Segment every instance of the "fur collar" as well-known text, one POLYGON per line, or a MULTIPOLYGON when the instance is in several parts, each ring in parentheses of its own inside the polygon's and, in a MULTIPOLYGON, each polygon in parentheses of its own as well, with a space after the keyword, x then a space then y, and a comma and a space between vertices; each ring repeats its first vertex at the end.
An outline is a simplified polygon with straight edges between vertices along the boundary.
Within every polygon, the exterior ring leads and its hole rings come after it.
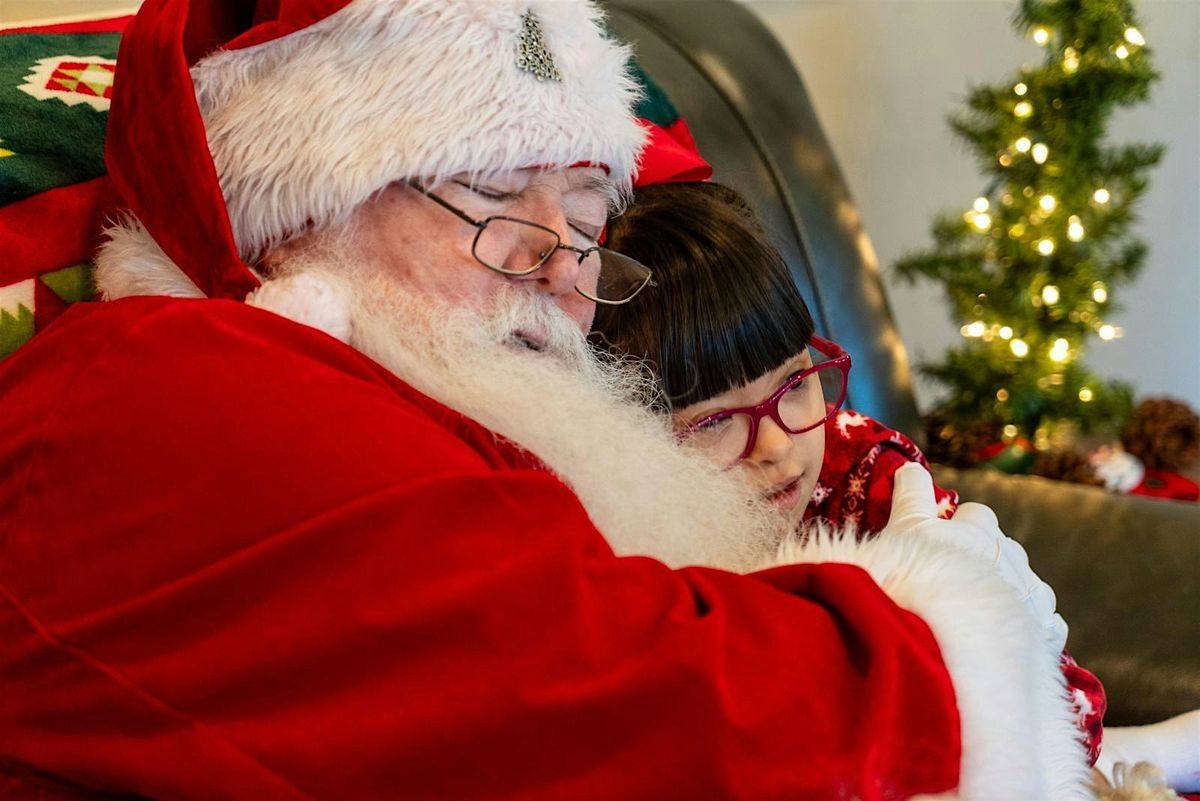
MULTIPOLYGON (((106 232, 108 238, 96 256, 96 284, 101 297, 109 301, 132 296, 161 296, 185 298, 205 298, 204 294, 163 251, 136 220, 128 219, 106 232)), ((344 342, 349 342, 351 330, 349 306, 334 287, 316 276, 302 274, 263 281, 262 285, 244 299, 248 305, 263 309, 324 332, 344 342)))

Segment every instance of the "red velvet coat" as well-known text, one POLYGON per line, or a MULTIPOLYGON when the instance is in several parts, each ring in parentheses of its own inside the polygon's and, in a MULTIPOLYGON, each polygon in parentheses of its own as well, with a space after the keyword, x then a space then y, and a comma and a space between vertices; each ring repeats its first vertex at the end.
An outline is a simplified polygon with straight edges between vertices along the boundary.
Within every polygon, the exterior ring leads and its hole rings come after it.
POLYGON ((139 298, 78 306, 0 365, 0 786, 8 798, 95 798, 100 791, 170 799, 523 799, 894 798, 953 788, 959 780, 960 738, 954 692, 932 632, 920 618, 897 607, 860 568, 842 564, 787 566, 746 577, 696 568, 673 571, 648 558, 616 558, 568 488, 477 425, 416 392, 359 353, 313 330, 233 302, 139 298))

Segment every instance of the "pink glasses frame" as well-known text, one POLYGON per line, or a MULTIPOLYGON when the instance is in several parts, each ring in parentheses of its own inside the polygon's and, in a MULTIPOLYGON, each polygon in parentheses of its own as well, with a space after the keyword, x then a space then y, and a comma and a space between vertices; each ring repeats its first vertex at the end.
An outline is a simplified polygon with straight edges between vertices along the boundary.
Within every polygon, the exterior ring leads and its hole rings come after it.
POLYGON ((821 426, 840 410, 845 398, 852 361, 848 352, 834 342, 815 335, 810 339, 809 345, 828 358, 827 361, 798 373, 782 385, 769 397, 757 405, 722 410, 707 416, 679 432, 680 439, 686 438, 687 434, 707 425, 740 414, 746 414, 751 421, 745 449, 736 461, 741 461, 752 453, 757 437, 759 422, 764 417, 769 417, 783 430, 791 434, 801 434, 821 426), (841 392, 835 402, 827 405, 827 414, 818 421, 799 429, 790 428, 783 421, 778 408, 779 401, 786 393, 808 377, 821 371, 837 368, 842 374, 841 392))

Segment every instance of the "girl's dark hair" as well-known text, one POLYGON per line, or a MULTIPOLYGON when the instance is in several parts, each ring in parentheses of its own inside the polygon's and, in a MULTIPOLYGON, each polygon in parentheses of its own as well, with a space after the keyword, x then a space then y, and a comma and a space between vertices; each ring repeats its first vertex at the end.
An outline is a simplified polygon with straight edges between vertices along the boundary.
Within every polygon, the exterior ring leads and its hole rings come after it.
POLYGON ((806 347, 814 332, 813 320, 780 255, 767 236, 745 199, 733 189, 714 183, 670 183, 638 189, 628 210, 610 223, 605 246, 640 261, 652 270, 655 284, 623 306, 597 306, 593 340, 616 355, 645 359, 654 370, 667 405, 681 407, 711 398, 779 367, 806 347))

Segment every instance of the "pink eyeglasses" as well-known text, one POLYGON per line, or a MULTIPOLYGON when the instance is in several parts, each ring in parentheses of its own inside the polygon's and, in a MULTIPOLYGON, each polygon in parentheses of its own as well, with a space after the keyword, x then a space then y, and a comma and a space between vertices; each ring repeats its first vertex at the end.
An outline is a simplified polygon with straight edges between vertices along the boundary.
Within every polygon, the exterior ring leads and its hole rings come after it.
POLYGON ((791 376, 765 400, 754 406, 726 409, 709 415, 680 431, 679 438, 712 453, 722 463, 732 465, 748 457, 753 452, 761 419, 768 416, 782 429, 791 434, 800 434, 821 426, 838 412, 844 402, 851 363, 851 356, 834 342, 813 335, 809 346, 827 359, 791 376))

